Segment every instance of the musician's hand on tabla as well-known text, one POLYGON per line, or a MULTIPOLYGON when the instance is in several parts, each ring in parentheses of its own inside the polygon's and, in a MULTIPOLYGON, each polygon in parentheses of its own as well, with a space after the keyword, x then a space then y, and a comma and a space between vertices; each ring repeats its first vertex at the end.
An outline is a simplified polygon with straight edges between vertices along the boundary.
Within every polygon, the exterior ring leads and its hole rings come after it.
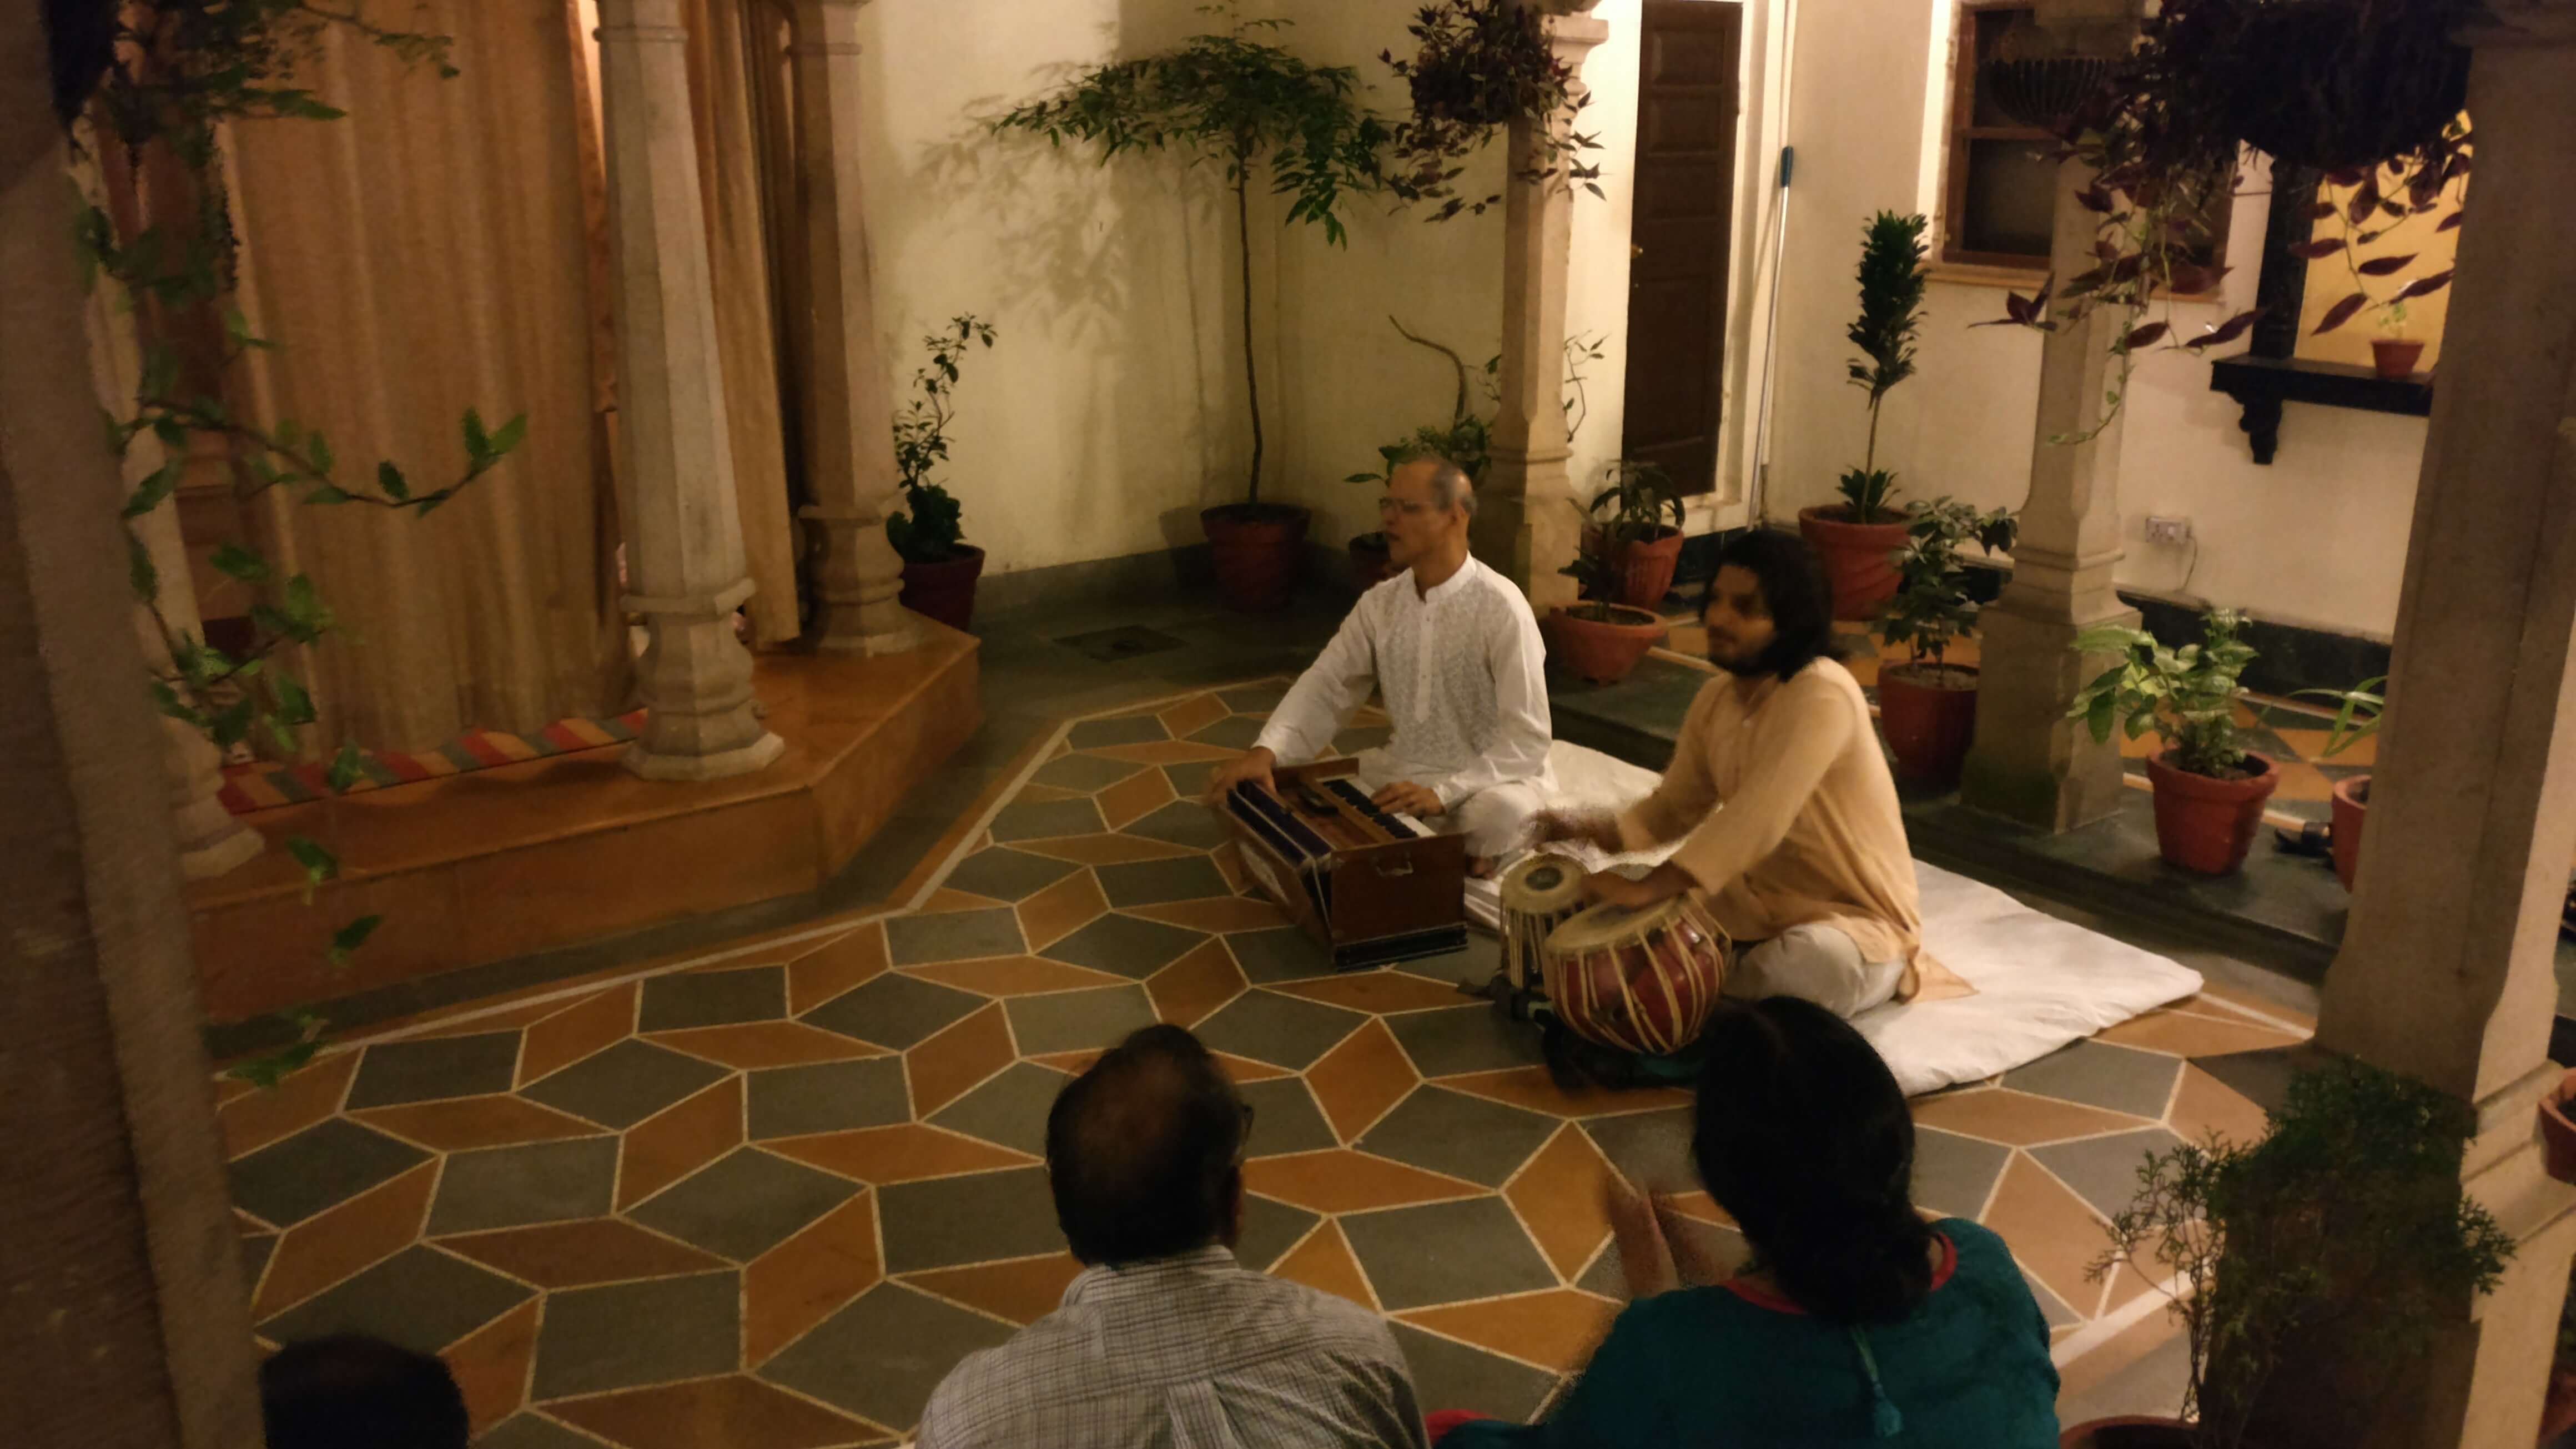
POLYGON ((1634 909, 1652 906, 1672 894, 1661 889, 1651 880, 1634 880, 1614 872, 1597 872, 1586 876, 1582 884, 1582 892, 1586 900, 1634 909))
POLYGON ((1373 805, 1382 810, 1404 813, 1419 817, 1435 817, 1445 813, 1445 806, 1436 793, 1428 787, 1412 782, 1397 782, 1381 788, 1371 798, 1373 805))
POLYGON ((1256 783, 1275 794, 1276 786, 1273 772, 1276 760, 1275 754, 1269 748, 1255 747, 1210 775, 1206 798, 1211 802, 1221 802, 1236 784, 1248 781, 1256 783))

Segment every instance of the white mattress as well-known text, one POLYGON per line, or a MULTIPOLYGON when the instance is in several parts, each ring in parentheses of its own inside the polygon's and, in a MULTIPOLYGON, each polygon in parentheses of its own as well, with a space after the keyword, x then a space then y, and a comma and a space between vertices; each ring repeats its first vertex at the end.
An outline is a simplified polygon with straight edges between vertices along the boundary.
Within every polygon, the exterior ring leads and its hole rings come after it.
MULTIPOLYGON (((1889 1004, 1864 1013, 1854 1023, 1882 1054, 1908 1096, 1994 1076, 2201 989, 2201 975, 2179 963, 2034 910, 1994 888, 1917 860, 1925 948, 1977 989, 1971 996, 1914 1005, 1889 1004)), ((1651 791, 1656 774, 1560 740, 1550 750, 1561 805, 1592 808, 1619 808, 1651 791)), ((1491 880, 1468 883, 1469 918, 1491 930, 1499 920, 1499 887, 1491 880)), ((1670 852, 1588 859, 1592 867, 1651 862, 1670 852)))

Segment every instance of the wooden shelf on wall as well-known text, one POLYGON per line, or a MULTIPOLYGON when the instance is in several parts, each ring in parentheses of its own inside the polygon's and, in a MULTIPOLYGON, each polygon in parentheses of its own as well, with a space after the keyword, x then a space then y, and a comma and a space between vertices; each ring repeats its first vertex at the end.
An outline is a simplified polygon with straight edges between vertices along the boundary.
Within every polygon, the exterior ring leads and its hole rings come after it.
POLYGON ((2227 394, 2243 407, 2239 426, 2248 436, 2256 464, 2270 465, 2276 452, 2283 405, 2290 402, 2421 417, 2430 415, 2434 381, 2431 373, 2417 373, 2403 379, 2382 378, 2372 368, 2310 360, 2243 355, 2213 362, 2210 389, 2227 394))

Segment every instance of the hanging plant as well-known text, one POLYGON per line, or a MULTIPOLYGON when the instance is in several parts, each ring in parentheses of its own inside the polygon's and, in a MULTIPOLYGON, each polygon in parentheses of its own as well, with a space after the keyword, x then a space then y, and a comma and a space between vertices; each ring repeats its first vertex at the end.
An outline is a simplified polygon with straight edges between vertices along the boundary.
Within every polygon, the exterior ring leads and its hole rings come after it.
POLYGON ((2326 334, 2365 314, 2375 314, 2380 326, 2395 339, 2404 338, 2407 301, 2436 293, 2450 285, 2451 268, 2406 275, 2417 267, 2426 235, 2455 230, 2464 220, 2466 183, 2471 161, 2465 124, 2455 119, 2456 143, 2427 195, 2420 184, 2428 178, 2420 170, 2409 178, 2404 160, 2331 173, 2326 180, 2339 194, 2315 203, 2314 219, 2333 224, 2335 231, 2289 249, 2291 255, 2310 262, 2340 260, 2350 274, 2352 287, 2317 318, 2311 333, 2326 334), (2422 219, 2442 208, 2447 197, 2451 208, 2428 228, 2422 219), (2394 195, 2392 182, 2404 177, 2408 189, 2394 195))
POLYGON ((1534 122, 1532 162, 1513 178, 1528 184, 1579 185, 1599 198, 1599 165, 1582 160, 1583 152, 1601 149, 1597 135, 1577 131, 1574 123, 1590 97, 1575 86, 1574 70, 1553 52, 1538 9, 1501 0, 1438 0, 1421 8, 1408 31, 1419 44, 1409 59, 1384 51, 1380 58, 1409 88, 1413 115, 1395 127, 1389 170, 1389 187, 1407 200, 1441 202, 1430 220, 1445 220, 1463 211, 1479 214, 1502 199, 1499 192, 1471 202, 1454 190, 1467 158, 1517 118, 1534 122))

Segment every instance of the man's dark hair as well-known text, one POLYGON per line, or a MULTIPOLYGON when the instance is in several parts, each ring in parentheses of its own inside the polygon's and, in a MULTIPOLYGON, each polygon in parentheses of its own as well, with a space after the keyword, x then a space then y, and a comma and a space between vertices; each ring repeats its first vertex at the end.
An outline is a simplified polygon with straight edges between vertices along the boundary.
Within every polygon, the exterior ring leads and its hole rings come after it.
POLYGON ((259 1375, 266 1449, 466 1449, 470 1432, 468 1412, 458 1385, 443 1360, 362 1335, 343 1335, 289 1343, 261 1364, 259 1375))
MULTIPOLYGON (((1722 546, 1715 567, 1739 566, 1755 576, 1775 630, 1773 641, 1758 659, 1742 672, 1773 675, 1785 682, 1818 658, 1836 656, 1831 590, 1817 556, 1799 536, 1766 527, 1753 527, 1722 546)), ((1716 573, 1713 569, 1700 601, 1703 614, 1716 593, 1716 573)))
POLYGON ((1046 1157, 1058 1219, 1075 1257, 1086 1264, 1115 1266, 1182 1253, 1226 1239, 1240 1188, 1240 1160, 1248 1125, 1241 1096, 1215 1057, 1187 1030, 1167 1024, 1141 1028, 1061 1091, 1048 1115, 1046 1157))

